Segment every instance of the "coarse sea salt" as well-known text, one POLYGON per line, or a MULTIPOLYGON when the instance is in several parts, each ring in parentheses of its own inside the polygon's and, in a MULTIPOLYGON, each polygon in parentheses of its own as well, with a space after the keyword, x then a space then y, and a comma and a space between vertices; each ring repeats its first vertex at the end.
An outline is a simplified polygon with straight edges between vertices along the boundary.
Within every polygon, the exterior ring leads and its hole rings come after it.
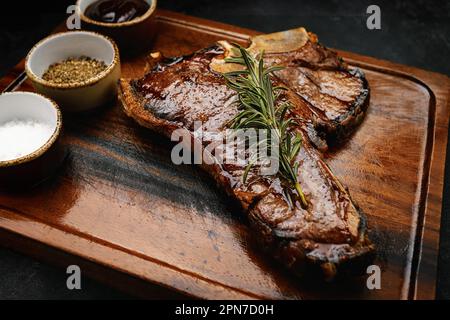
POLYGON ((15 119, 4 123, 0 123, 0 161, 6 161, 16 159, 32 153, 37 150, 47 142, 54 132, 54 128, 49 124, 29 119, 25 120, 19 119, 15 119))

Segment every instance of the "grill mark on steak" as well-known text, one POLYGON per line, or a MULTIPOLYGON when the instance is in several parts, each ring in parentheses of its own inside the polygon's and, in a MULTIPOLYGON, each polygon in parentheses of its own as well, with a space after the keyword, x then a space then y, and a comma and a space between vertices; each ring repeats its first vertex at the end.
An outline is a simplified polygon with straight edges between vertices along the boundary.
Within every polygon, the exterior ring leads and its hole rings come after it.
MULTIPOLYGON (((365 218, 348 193, 323 161, 320 154, 310 141, 315 132, 312 127, 316 125, 317 115, 306 100, 291 90, 287 90, 281 98, 290 100, 294 107, 294 112, 302 118, 295 130, 303 136, 303 145, 295 161, 299 163, 298 178, 309 204, 306 209, 297 204, 294 208, 288 204, 283 194, 280 179, 276 176, 260 176, 256 168, 250 171, 247 182, 243 183, 242 178, 245 167, 238 164, 202 163, 203 168, 210 173, 223 189, 240 203, 261 243, 276 258, 297 273, 302 273, 306 266, 319 265, 328 277, 334 276, 337 267, 359 259, 365 259, 375 249, 367 237, 365 218)), ((135 80, 120 79, 120 96, 125 112, 140 124, 170 137, 173 131, 180 128, 188 130, 193 140, 197 138, 194 128, 194 121, 202 121, 205 129, 208 133, 202 145, 205 149, 208 143, 223 142, 226 125, 238 111, 235 103, 236 96, 234 91, 227 87, 222 75, 210 69, 212 59, 223 58, 224 50, 219 46, 214 46, 185 57, 161 61, 141 79, 135 80)), ((324 66, 324 52, 318 52, 310 62, 318 62, 317 71, 324 66)), ((351 100, 345 89, 336 92, 342 102, 351 100)), ((319 87, 322 78, 315 74, 319 87)), ((214 155, 209 154, 210 158, 214 160, 214 155)), ((282 81, 275 78, 274 82, 282 81)))
MULTIPOLYGON (((362 71, 357 68, 351 68, 333 51, 326 48, 318 42, 316 35, 307 32, 301 28, 267 35, 260 35, 251 38, 251 44, 249 48, 253 54, 258 54, 261 50, 265 50, 264 59, 266 65, 275 65, 284 66, 283 70, 276 72, 277 78, 283 82, 290 89, 304 99, 315 116, 313 120, 317 130, 326 140, 332 143, 339 142, 349 136, 362 120, 369 103, 369 86, 362 71), (288 47, 289 51, 278 51, 280 45, 284 47, 288 47), (298 38, 302 39, 301 44, 297 45, 298 38)), ((225 41, 220 42, 227 50, 226 55, 233 55, 230 51, 230 44, 225 41)))

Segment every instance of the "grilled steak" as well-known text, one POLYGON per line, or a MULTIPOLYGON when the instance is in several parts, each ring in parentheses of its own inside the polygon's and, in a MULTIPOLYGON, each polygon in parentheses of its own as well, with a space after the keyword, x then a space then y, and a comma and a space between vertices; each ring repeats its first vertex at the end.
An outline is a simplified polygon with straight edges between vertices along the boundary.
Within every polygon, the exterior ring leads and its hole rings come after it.
MULTIPOLYGON (((283 66, 285 68, 275 74, 289 88, 304 99, 314 116, 313 120, 317 133, 328 141, 334 143, 338 142, 351 134, 353 130, 362 120, 369 103, 369 91, 368 84, 362 72, 356 68, 350 68, 337 54, 318 43, 317 36, 308 32, 303 28, 292 29, 292 30, 257 36, 251 38, 251 44, 248 50, 256 54, 264 49, 264 60, 266 64, 283 66)), ((212 67, 219 72, 224 72, 227 65, 215 60, 212 67)), ((229 55, 230 44, 225 41, 219 43, 228 50, 225 55, 229 55)))
MULTIPOLYGON (((312 101, 305 100, 304 95, 314 96, 319 88, 334 81, 349 87, 336 89, 341 98, 354 89, 353 85, 361 78, 341 82, 339 77, 353 78, 336 56, 331 59, 339 64, 335 69, 338 75, 326 75, 320 74, 329 63, 319 60, 310 59, 306 69, 317 77, 314 88, 310 92, 304 88, 295 88, 282 94, 281 100, 289 99, 294 107, 292 111, 302 119, 295 130, 303 137, 302 147, 295 160, 299 164, 298 178, 308 202, 306 209, 297 203, 292 207, 284 197, 279 176, 260 176, 256 170, 251 170, 244 184, 243 179, 245 165, 222 163, 218 161, 201 163, 204 168, 228 194, 239 202, 247 216, 256 236, 271 254, 294 272, 301 274, 306 267, 317 266, 324 271, 326 277, 333 277, 337 269, 364 260, 373 252, 374 248, 367 236, 366 222, 362 213, 352 200, 348 192, 336 178, 321 158, 321 154, 312 144, 316 131, 318 118, 331 123, 337 119, 331 120, 318 113, 312 101)), ((201 142, 205 151, 210 143, 222 142, 227 125, 238 111, 235 103, 236 95, 226 84, 222 75, 217 70, 224 66, 220 64, 227 52, 227 45, 223 43, 187 56, 169 59, 155 59, 153 68, 143 78, 135 80, 120 79, 120 96, 125 112, 141 125, 170 137, 175 129, 186 129, 193 140, 198 139, 194 122, 201 121, 207 133, 201 142)), ((313 55, 320 55, 328 51, 319 45, 312 49, 313 55)), ((216 154, 205 152, 212 160, 216 160, 216 154)), ((281 74, 281 79, 272 79, 280 83, 287 78, 281 74)), ((321 104, 322 98, 316 97, 315 103, 321 104)), ((299 72, 306 72, 303 65, 299 66, 299 72)), ((320 107, 326 110, 327 106, 323 103, 320 107)))

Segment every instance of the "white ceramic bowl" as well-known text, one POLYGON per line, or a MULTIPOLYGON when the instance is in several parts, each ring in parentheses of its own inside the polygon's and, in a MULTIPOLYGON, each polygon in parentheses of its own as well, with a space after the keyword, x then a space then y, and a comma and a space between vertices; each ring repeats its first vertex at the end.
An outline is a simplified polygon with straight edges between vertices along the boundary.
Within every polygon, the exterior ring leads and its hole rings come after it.
POLYGON ((39 94, 28 92, 13 92, 0 94, 0 127, 2 139, 0 149, 0 187, 12 185, 19 185, 29 182, 35 182, 43 179, 53 172, 61 162, 64 156, 64 151, 60 144, 60 139, 62 128, 62 115, 56 103, 49 99, 39 94), (18 123, 22 124, 25 122, 35 125, 45 125, 47 130, 39 132, 39 140, 35 135, 37 129, 26 126, 18 129, 18 123), (5 154, 16 154, 21 154, 16 157, 5 157, 5 154), (14 136, 10 133, 6 134, 6 130, 14 130, 14 136), (12 123, 16 124, 15 129, 10 129, 12 123))
POLYGON ((101 106, 116 97, 117 87, 117 83, 120 77, 120 61, 118 48, 112 40, 105 36, 93 32, 81 31, 73 31, 54 34, 42 40, 33 47, 26 58, 25 65, 27 76, 31 79, 33 86, 37 92, 50 97, 58 103, 64 111, 74 112, 85 111, 101 106), (42 79, 43 75, 50 65, 72 57, 80 57, 85 56, 99 60, 104 61, 108 68, 96 76, 86 81, 82 82, 67 84, 56 84, 42 79))

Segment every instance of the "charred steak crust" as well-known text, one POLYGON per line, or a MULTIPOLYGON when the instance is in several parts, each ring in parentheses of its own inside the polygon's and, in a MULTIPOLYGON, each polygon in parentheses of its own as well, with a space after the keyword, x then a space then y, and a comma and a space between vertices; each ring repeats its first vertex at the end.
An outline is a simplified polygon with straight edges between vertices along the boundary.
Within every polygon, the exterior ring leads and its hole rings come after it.
MULTIPOLYGON (((375 250, 367 235, 366 219, 361 211, 354 203, 346 190, 323 161, 320 154, 310 141, 308 131, 317 119, 309 104, 299 95, 289 89, 284 99, 290 99, 296 111, 304 120, 298 130, 303 137, 303 145, 296 159, 299 164, 298 177, 310 204, 306 210, 300 206, 293 208, 289 206, 281 192, 279 178, 275 176, 260 176, 252 170, 246 184, 242 182, 244 167, 217 163, 209 164, 203 163, 202 167, 215 179, 219 186, 240 203, 249 220, 257 238, 271 254, 294 272, 300 274, 311 266, 319 266, 327 277, 334 277, 338 268, 357 265, 359 261, 367 262, 375 250)), ((196 139, 193 129, 193 122, 202 121, 206 129, 216 133, 208 137, 202 144, 223 140, 222 134, 229 120, 236 114, 235 93, 227 87, 222 76, 210 68, 211 61, 224 53, 222 47, 214 46, 184 57, 154 61, 154 67, 142 78, 137 80, 121 79, 119 96, 126 114, 142 125, 169 137, 175 129, 183 128, 190 132, 192 140, 196 139)), ((362 111, 351 111, 352 116, 362 111)), ((215 155, 209 154, 213 160, 215 155)))
POLYGON ((348 69, 349 74, 354 76, 361 80, 362 87, 360 92, 346 109, 346 112, 333 119, 329 122, 322 123, 321 121, 316 122, 316 128, 324 139, 325 139, 332 144, 338 144, 350 136, 353 132, 363 120, 370 102, 370 92, 368 83, 363 72, 359 68, 348 69))
POLYGON ((369 105, 370 94, 369 85, 363 72, 357 68, 350 68, 337 54, 318 43, 316 37, 311 36, 305 45, 298 49, 287 54, 266 54, 268 64, 285 66, 284 70, 277 72, 277 77, 281 80, 293 91, 303 98, 314 113, 316 129, 323 138, 335 144, 348 137, 362 120, 369 105))

